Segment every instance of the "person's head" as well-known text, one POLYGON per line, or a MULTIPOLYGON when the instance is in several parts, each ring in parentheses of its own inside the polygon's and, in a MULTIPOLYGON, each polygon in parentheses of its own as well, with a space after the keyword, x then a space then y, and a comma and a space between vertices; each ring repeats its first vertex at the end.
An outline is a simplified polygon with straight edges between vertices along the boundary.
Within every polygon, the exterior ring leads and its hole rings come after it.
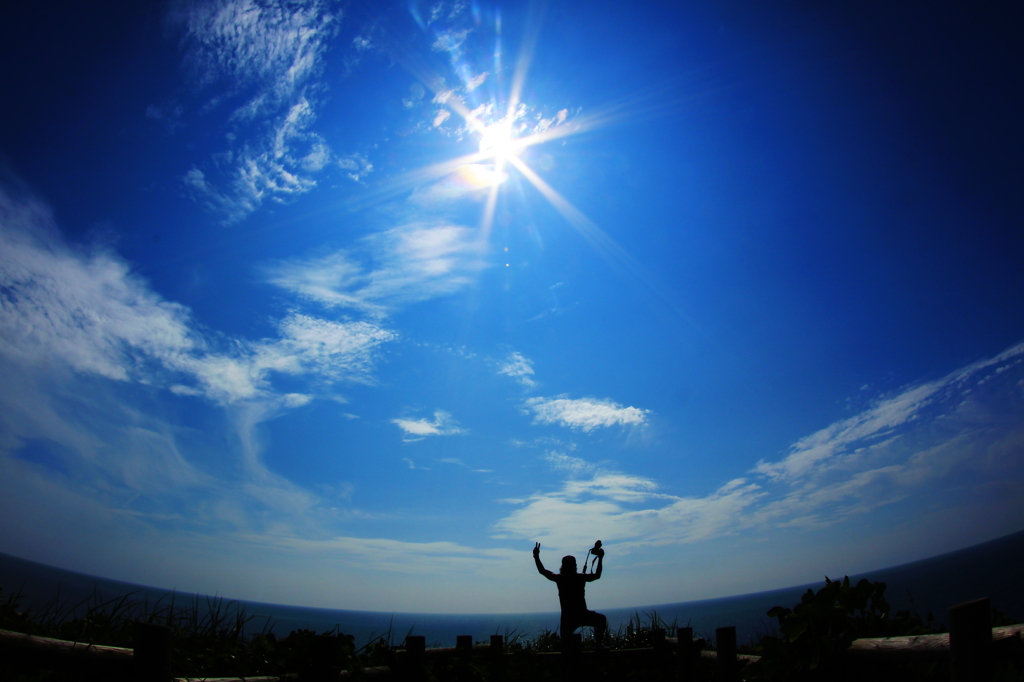
POLYGON ((560 574, 577 573, 577 562, 574 556, 569 555, 563 557, 560 570, 560 574))

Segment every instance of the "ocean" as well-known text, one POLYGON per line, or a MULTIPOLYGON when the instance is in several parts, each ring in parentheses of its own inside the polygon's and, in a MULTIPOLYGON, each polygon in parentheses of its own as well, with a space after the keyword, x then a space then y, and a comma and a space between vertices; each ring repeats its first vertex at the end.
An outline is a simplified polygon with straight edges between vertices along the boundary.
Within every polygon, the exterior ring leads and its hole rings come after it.
MULTIPOLYGON (((1024 622, 1024 531, 933 558, 851 576, 851 582, 864 578, 887 583, 886 597, 893 609, 915 608, 919 614, 933 613, 938 623, 947 623, 947 607, 972 599, 989 596, 994 606, 1019 622, 1024 622)), ((373 612, 292 606, 237 600, 253 616, 252 629, 259 630, 265 626, 281 637, 298 628, 323 632, 336 629, 354 636, 358 646, 385 635, 397 644, 408 634, 425 635, 428 646, 454 646, 456 635, 471 634, 478 642, 493 634, 516 634, 527 638, 558 627, 558 612, 511 614, 436 614, 373 612)), ((666 623, 693 627, 696 636, 712 637, 716 627, 736 625, 738 643, 750 642, 769 630, 774 622, 765 615, 774 605, 792 607, 808 589, 818 590, 823 582, 775 590, 706 600, 602 610, 608 617, 613 632, 638 614, 646 621, 653 612, 666 623)), ((87 599, 94 592, 103 599, 135 592, 134 598, 167 603, 171 595, 165 590, 100 578, 40 564, 0 553, 0 588, 6 594, 20 590, 28 598, 22 605, 43 604, 59 596, 61 604, 73 604, 87 599)), ((196 595, 176 593, 176 602, 193 599, 196 595)))

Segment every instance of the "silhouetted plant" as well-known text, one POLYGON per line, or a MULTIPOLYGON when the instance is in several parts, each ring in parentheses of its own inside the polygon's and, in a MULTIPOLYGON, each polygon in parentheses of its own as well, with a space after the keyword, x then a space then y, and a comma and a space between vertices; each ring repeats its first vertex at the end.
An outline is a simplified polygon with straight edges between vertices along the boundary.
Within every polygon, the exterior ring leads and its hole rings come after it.
POLYGON ((843 654, 856 638, 885 637, 930 634, 939 631, 931 626, 931 613, 925 621, 914 611, 899 611, 893 614, 884 596, 886 583, 862 580, 852 587, 847 576, 841 581, 833 581, 826 578, 826 585, 817 592, 809 589, 793 609, 777 606, 768 611, 768 616, 778 620, 778 636, 763 636, 752 652, 761 656, 761 660, 746 667, 743 675, 744 679, 791 680, 821 680, 846 679, 848 670, 843 654))

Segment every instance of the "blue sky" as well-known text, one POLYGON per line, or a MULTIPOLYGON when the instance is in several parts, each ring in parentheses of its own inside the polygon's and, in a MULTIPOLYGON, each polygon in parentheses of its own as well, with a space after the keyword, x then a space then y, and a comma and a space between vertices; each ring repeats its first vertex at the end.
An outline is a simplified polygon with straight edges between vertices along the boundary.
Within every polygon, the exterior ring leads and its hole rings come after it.
POLYGON ((982 11, 935 3, 784 3, 771 8, 732 3, 476 3, 219 2, 30 4, 0 14, 0 164, 0 552, 136 583, 264 601, 354 609, 442 612, 551 611, 554 595, 534 571, 529 551, 538 540, 549 565, 602 539, 608 551, 605 578, 589 590, 592 608, 629 607, 771 589, 923 558, 1024 529, 1024 193, 1024 78, 1012 7, 982 11))

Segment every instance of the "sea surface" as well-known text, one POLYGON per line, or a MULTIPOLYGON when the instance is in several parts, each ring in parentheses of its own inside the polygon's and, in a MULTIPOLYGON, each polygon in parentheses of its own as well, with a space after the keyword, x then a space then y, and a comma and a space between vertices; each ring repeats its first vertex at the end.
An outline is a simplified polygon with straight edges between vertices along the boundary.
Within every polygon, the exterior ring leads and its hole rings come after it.
MULTIPOLYGON (((947 623, 948 607, 975 598, 990 597, 994 606, 1021 623, 1024 619, 1024 530, 999 539, 924 560, 851 576, 851 582, 863 578, 887 583, 886 598, 894 609, 914 608, 920 614, 934 613, 937 623, 947 623)), ((354 635, 357 647, 383 636, 399 644, 407 634, 425 635, 428 646, 454 646, 456 635, 469 634, 480 642, 492 634, 515 635, 528 638, 558 627, 558 612, 514 614, 430 614, 375 612, 302 607, 237 600, 252 617, 250 631, 268 629, 281 637, 296 629, 341 632, 354 635)), ((818 590, 824 582, 768 591, 707 600, 603 610, 613 632, 638 615, 647 623, 654 612, 667 625, 693 626, 695 635, 712 639, 716 627, 735 625, 739 643, 751 641, 770 630, 775 621, 766 617, 767 610, 778 605, 792 607, 808 589, 818 590)), ((165 590, 105 579, 43 565, 0 553, 0 587, 5 595, 20 590, 25 597, 22 606, 40 606, 59 598, 60 604, 71 605, 93 598, 107 599, 134 592, 132 599, 167 604, 172 596, 165 590)), ((195 598, 205 605, 207 597, 178 592, 173 595, 177 605, 195 598)))

